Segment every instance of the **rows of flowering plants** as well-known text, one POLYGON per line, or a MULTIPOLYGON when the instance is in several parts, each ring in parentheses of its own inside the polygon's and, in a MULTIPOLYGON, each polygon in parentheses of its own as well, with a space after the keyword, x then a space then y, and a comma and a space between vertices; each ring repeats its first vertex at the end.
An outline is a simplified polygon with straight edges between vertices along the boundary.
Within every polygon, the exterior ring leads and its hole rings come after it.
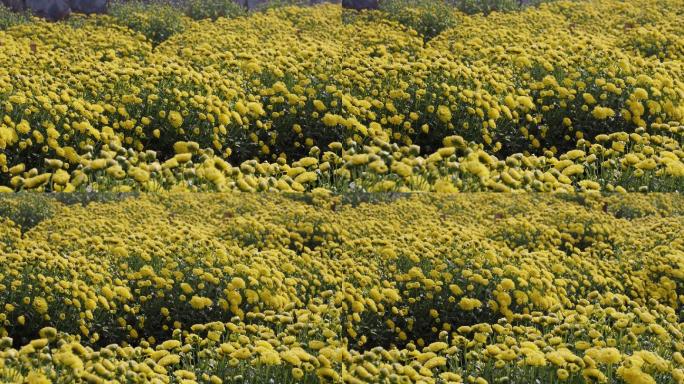
MULTIPOLYGON (((111 201, 70 201, 64 196, 35 203, 50 210, 30 226, 14 223, 32 211, 14 210, 0 221, 0 377, 4 382, 105 382, 260 383, 331 382, 516 383, 541 382, 681 383, 684 377, 682 311, 684 275, 684 200, 680 194, 465 194, 453 195, 413 194, 377 195, 355 200, 319 192, 314 194, 176 193, 113 196, 111 201)), ((2 198, 3 207, 26 204, 21 195, 2 198)))

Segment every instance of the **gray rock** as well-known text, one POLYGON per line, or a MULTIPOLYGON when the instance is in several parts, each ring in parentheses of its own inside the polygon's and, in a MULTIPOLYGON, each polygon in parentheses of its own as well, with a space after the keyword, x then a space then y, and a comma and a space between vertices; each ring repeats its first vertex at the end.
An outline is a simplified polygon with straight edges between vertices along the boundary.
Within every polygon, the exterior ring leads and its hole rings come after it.
POLYGON ((247 8, 251 10, 256 8, 262 4, 266 3, 269 0, 241 0, 237 2, 239 3, 247 8))
POLYGON ((1 3, 12 10, 16 12, 21 12, 25 10, 25 7, 24 0, 1 0, 0 3, 1 3))
POLYGON ((65 0, 26 0, 26 7, 32 11, 32 13, 38 16, 52 21, 61 20, 68 17, 71 12, 69 5, 65 0))
POLYGON ((379 0, 342 0, 342 7, 346 8, 358 10, 371 9, 379 9, 379 0))
POLYGON ((107 13, 108 0, 69 0, 69 5, 72 11, 77 12, 89 14, 100 13, 107 13))

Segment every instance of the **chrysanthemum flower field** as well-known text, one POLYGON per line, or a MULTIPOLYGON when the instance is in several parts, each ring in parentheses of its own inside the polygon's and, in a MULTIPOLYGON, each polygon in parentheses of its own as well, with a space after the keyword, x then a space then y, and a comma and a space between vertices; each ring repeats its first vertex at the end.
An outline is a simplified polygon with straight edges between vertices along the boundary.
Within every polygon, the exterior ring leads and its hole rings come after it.
POLYGON ((511 190, 566 191, 581 190, 681 192, 684 181, 684 74, 683 1, 605 1, 555 2, 517 12, 467 16, 453 10, 454 26, 426 42, 416 31, 385 17, 379 11, 356 13, 334 5, 278 8, 234 19, 201 20, 183 19, 184 29, 158 44, 109 16, 78 16, 60 24, 40 21, 13 26, 0 33, 0 70, 0 184, 3 190, 77 191, 81 190, 150 191, 166 190, 195 191, 309 191, 319 186, 339 193, 354 185, 365 191, 504 191, 511 190))
POLYGON ((75 15, 55 23, 0 10, 0 383, 437 383, 616 383, 621 384, 684 383, 684 2, 680 0, 598 0, 545 2, 503 12, 468 14, 439 0, 383 0, 379 10, 356 12, 335 4, 267 7, 254 12, 210 8, 217 0, 193 3, 187 15, 168 4, 114 4, 109 15, 75 15))
MULTIPOLYGON (((684 298, 684 197, 676 194, 627 195, 509 194, 480 193, 449 195, 421 194, 370 195, 356 200, 323 194, 197 194, 122 196, 105 201, 75 201, 45 197, 40 203, 50 211, 26 230, 7 220, 1 222, 0 298, 3 302, 0 379, 63 382, 238 382, 243 383, 394 382, 448 383, 453 382, 573 382, 678 383, 684 376, 682 305, 684 298)), ((17 207, 26 200, 7 198, 2 202, 17 207)))

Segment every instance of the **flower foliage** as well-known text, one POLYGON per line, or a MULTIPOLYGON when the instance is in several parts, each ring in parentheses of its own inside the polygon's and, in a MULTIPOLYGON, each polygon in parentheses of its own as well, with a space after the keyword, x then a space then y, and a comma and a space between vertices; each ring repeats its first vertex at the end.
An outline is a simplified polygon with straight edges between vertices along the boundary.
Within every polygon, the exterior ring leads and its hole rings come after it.
MULTIPOLYGON (((4 44, 0 57, 0 184, 6 189, 74 190, 119 187, 140 190, 179 188, 265 190, 279 184, 282 189, 339 188, 358 179, 365 189, 437 189, 437 184, 462 190, 499 190, 529 187, 547 190, 578 189, 611 188, 682 191, 682 125, 684 121, 681 8, 677 0, 644 2, 603 0, 590 2, 554 2, 516 12, 469 16, 451 9, 455 23, 425 44, 420 33, 383 17, 381 10, 347 17, 340 6, 278 7, 244 17, 194 21, 178 13, 169 34, 153 26, 168 13, 146 9, 153 5, 125 4, 133 8, 108 16, 80 17, 69 23, 34 22, 11 27, 0 35, 4 44), (445 140, 457 135, 464 148, 446 149, 445 140)), ((417 14, 429 11, 416 6, 417 14)))
POLYGON ((0 221, 0 238, 12 237, 0 254, 0 334, 0 378, 32 382, 153 381, 283 383, 422 381, 428 383, 495 382, 505 376, 550 382, 680 383, 684 367, 682 322, 684 243, 681 236, 684 202, 681 195, 516 194, 406 195, 390 203, 370 201, 354 207, 329 194, 317 192, 308 196, 275 194, 163 194, 81 206, 50 203, 55 213, 21 236, 13 221, 0 221))

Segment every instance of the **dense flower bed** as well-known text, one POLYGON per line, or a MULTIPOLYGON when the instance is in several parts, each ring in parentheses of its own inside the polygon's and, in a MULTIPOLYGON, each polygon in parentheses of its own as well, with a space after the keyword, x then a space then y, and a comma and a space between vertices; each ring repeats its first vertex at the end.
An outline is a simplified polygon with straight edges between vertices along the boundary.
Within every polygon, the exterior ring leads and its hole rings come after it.
MULTIPOLYGON (((682 126, 684 119, 682 0, 644 2, 603 0, 592 2, 556 2, 514 13, 467 16, 453 11, 457 23, 428 42, 414 31, 385 18, 381 12, 349 13, 334 5, 278 8, 244 17, 201 21, 184 20, 184 29, 157 46, 108 17, 77 18, 67 23, 36 22, 14 26, 0 34, 3 44, 0 54, 0 184, 12 189, 68 190, 95 186, 92 171, 101 171, 137 190, 151 178, 167 186, 181 177, 164 172, 175 165, 174 155, 188 152, 183 143, 193 142, 191 153, 203 153, 203 159, 192 158, 193 168, 204 166, 225 173, 224 161, 238 167, 246 161, 289 167, 304 158, 327 151, 330 145, 357 152, 364 146, 382 147, 378 142, 409 148, 417 144, 425 158, 439 151, 447 137, 457 135, 499 161, 512 157, 575 157, 579 151, 610 139, 618 158, 632 149, 630 134, 637 133, 637 143, 665 133, 666 146, 630 155, 627 164, 638 163, 648 172, 663 168, 668 178, 658 190, 682 190, 682 126)), ((616 183, 570 168, 579 177, 605 186, 616 183)), ((206 188, 222 188, 215 170, 210 170, 206 188)), ((646 180, 622 188, 654 187, 646 180)), ((265 189, 258 183, 247 181, 251 189, 265 189)), ((455 178, 447 182, 458 189, 461 182, 455 178)), ((316 174, 318 180, 327 177, 325 168, 316 174)), ((565 183, 578 190, 578 183, 565 183)))
MULTIPOLYGON (((1 308, 0 375, 1 380, 47 378, 57 382, 117 380, 131 382, 351 382, 532 382, 585 382, 674 383, 683 381, 682 333, 684 200, 681 195, 527 195, 466 194, 443 197, 432 195, 366 195, 335 197, 322 194, 245 194, 125 195, 121 201, 66 205, 50 199, 39 204, 49 205, 52 212, 28 230, 5 219, 0 226, 0 299, 5 305, 1 308)), ((20 197, 3 199, 3 205, 20 204, 20 197)))
POLYGON ((394 2, 398 9, 355 13, 334 5, 275 8, 230 19, 197 2, 208 20, 193 21, 171 7, 136 4, 107 16, 75 17, 59 24, 23 19, 0 33, 0 192, 20 192, 0 196, 0 382, 34 383, 111 382, 148 383, 551 383, 684 383, 684 196, 634 192, 684 191, 684 4, 681 0, 598 0, 589 2, 559 1, 519 12, 469 16, 431 2, 394 2), (457 192, 555 192, 551 194, 455 193, 457 192))

